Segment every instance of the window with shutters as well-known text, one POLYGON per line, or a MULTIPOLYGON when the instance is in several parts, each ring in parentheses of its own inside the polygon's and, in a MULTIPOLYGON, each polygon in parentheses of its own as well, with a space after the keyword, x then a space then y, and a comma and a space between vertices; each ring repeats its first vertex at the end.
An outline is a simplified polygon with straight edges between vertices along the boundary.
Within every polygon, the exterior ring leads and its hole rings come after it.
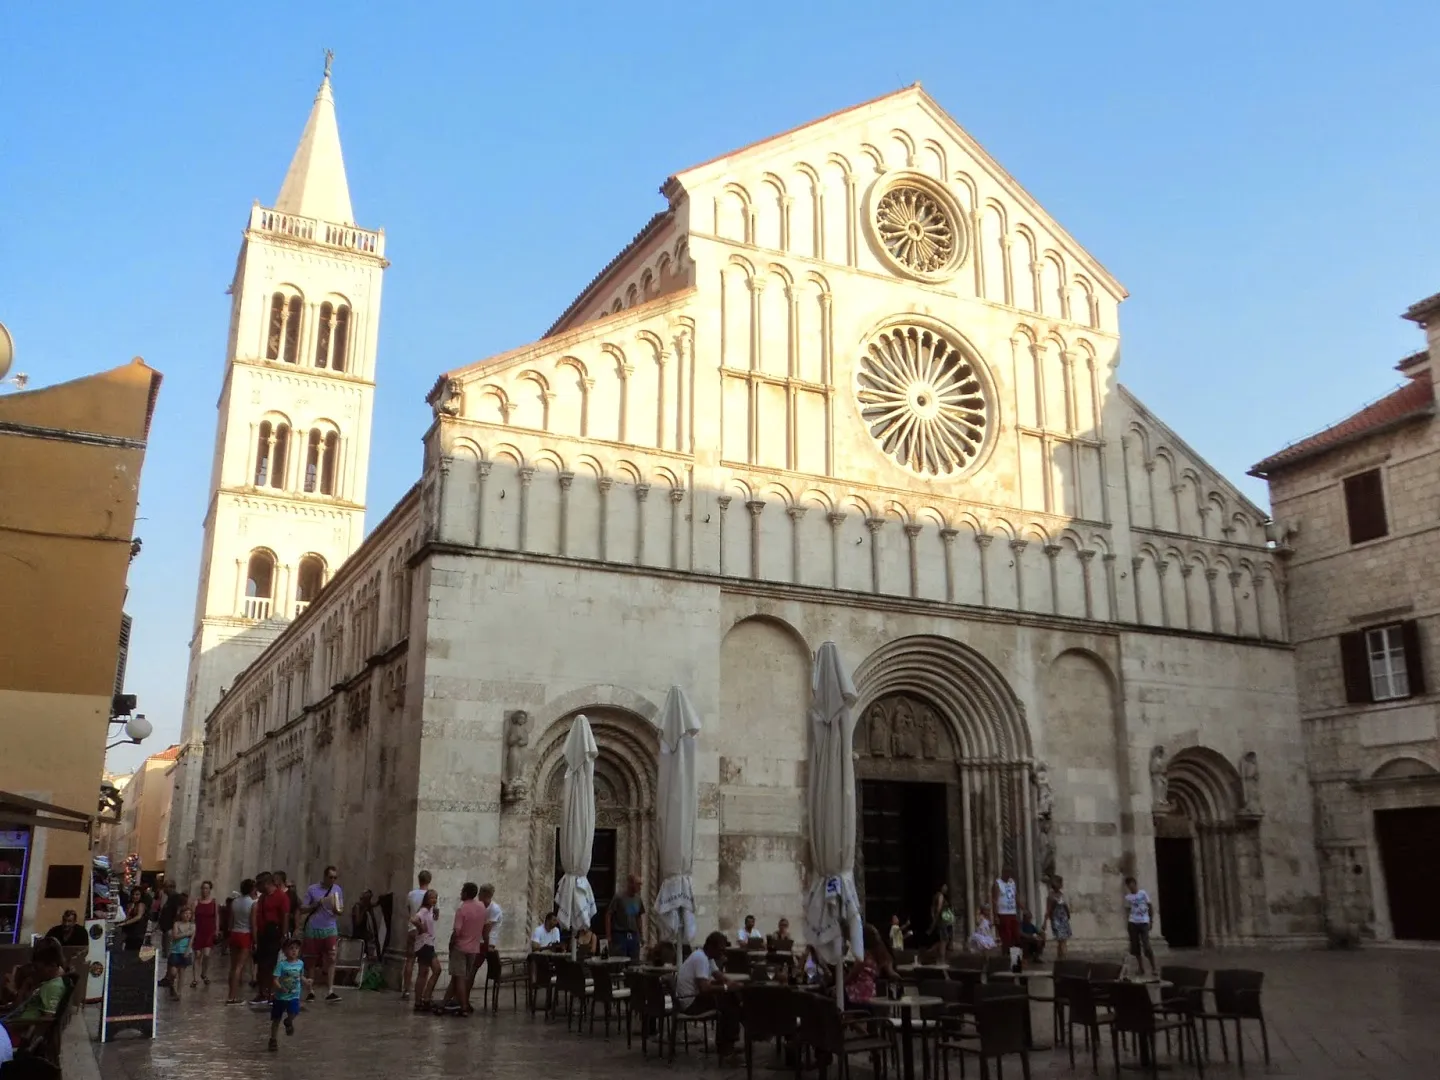
POLYGON ((1373 469, 1345 478, 1343 485, 1350 539, 1351 544, 1357 544, 1383 537, 1389 534, 1381 470, 1373 469))
POLYGON ((116 696, 123 693, 132 623, 131 617, 127 614, 122 613, 120 636, 118 646, 117 664, 113 692, 116 696))
POLYGON ((1340 641, 1346 698, 1349 703, 1384 702, 1408 698, 1425 693, 1418 623, 1406 620, 1341 635, 1340 641))

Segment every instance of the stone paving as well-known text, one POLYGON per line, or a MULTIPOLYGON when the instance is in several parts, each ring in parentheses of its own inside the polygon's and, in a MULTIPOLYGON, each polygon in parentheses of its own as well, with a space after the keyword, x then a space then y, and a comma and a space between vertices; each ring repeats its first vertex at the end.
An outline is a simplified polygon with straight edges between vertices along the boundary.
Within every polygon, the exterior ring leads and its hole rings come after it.
MULTIPOLYGON (((417 1015, 393 993, 346 992, 340 1005, 310 1004, 299 1018, 295 1038, 282 1037, 279 1053, 267 1052, 268 1014, 221 1004, 223 988, 188 992, 178 1007, 162 999, 159 1037, 152 1041, 124 1041, 97 1048, 104 1080, 167 1080, 184 1077, 224 1080, 265 1076, 309 1080, 328 1075, 349 1080, 482 1076, 489 1080, 534 1080, 565 1075, 621 1080, 678 1069, 727 1080, 744 1076, 744 1070, 721 1069, 694 1046, 690 1058, 677 1057, 675 1065, 641 1058, 638 1042, 627 1052, 623 1035, 568 1035, 562 1022, 549 1023, 512 1010, 506 990, 498 1016, 480 1015, 464 1020, 417 1015)), ((1272 1054, 1271 1075, 1321 1080, 1340 1078, 1432 1079, 1440 1074, 1440 951, 1372 949, 1358 952, 1196 953, 1175 961, 1205 967, 1254 967, 1266 972, 1264 995, 1272 1054)), ((1072 1075, 1064 1049, 1031 1055, 1035 1077, 1089 1076, 1083 1058, 1072 1075)), ((1247 1023, 1246 1075, 1265 1075, 1257 1028, 1247 1023)), ((1206 1067, 1207 1076, 1241 1076, 1233 1060, 1206 1067)), ((1049 1037, 1049 1006, 1035 1006, 1036 1030, 1049 1037)), ((1102 1054, 1102 1072, 1112 1076, 1107 1039, 1102 1054)), ((757 1050, 757 1071, 773 1059, 757 1050)), ((868 1078, 868 1068, 857 1059, 856 1077, 868 1078)), ((1219 1046, 1212 1027, 1212 1051, 1218 1060, 1219 1046)), ((1169 1075, 1193 1075, 1188 1065, 1169 1075)))

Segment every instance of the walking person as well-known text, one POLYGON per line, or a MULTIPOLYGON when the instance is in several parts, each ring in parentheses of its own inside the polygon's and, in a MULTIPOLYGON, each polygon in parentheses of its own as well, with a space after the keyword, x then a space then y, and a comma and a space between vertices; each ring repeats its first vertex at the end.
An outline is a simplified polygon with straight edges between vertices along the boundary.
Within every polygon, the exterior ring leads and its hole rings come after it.
POLYGON ((188 897, 167 883, 164 904, 159 904, 157 894, 157 906, 154 914, 157 927, 160 933, 160 949, 158 955, 166 958, 167 966, 164 977, 160 981, 160 985, 168 986, 175 976, 169 969, 168 959, 171 954, 171 943, 174 925, 177 920, 182 906, 188 903, 188 897))
POLYGON ((436 951, 436 905, 438 898, 435 890, 429 889, 423 894, 419 908, 411 921, 411 937, 415 944, 413 955, 407 958, 407 968, 412 962, 416 965, 417 979, 415 986, 415 1011, 427 1011, 433 1008, 432 993, 440 975, 441 967, 436 951))
POLYGON ((252 933, 252 910, 256 902, 254 880, 248 878, 241 881, 239 894, 230 900, 230 925, 228 943, 230 961, 227 1004, 241 1004, 240 987, 245 968, 251 956, 254 945, 252 933))
POLYGON ((954 915, 950 900, 948 883, 942 883, 932 897, 930 934, 933 940, 941 945, 940 954, 942 958, 947 957, 953 944, 954 930, 954 915))
POLYGON ((425 895, 429 889, 432 877, 428 870, 421 870, 417 876, 417 888, 410 891, 406 896, 407 911, 407 940, 406 957, 403 970, 401 1000, 407 1000, 410 996, 414 958, 417 946, 413 921, 421 906, 425 895))
POLYGON ((177 913, 176 920, 171 924, 169 951, 167 958, 167 985, 170 997, 178 1002, 185 972, 193 963, 193 946, 196 930, 193 908, 186 902, 177 913))
POLYGON ((294 1018, 300 1011, 300 1001, 303 991, 310 981, 305 978, 305 964, 300 958, 301 942, 297 939, 291 938, 285 941, 282 955, 277 958, 268 980, 275 987, 273 1002, 270 1009, 271 1025, 268 1047, 270 1051, 278 1050, 277 1034, 283 1019, 287 1036, 294 1034, 294 1018))
MULTIPOLYGON (((470 977, 470 986, 472 991, 481 968, 486 968, 488 977, 490 970, 487 965, 487 957, 496 949, 495 937, 503 917, 503 909, 494 899, 494 886, 488 883, 480 885, 476 900, 485 908, 486 916, 481 936, 480 947, 474 969, 470 977)), ((495 973, 498 977, 498 957, 495 973)))
POLYGON ((257 983, 257 993, 251 1005, 262 1006, 271 999, 274 983, 274 973, 286 935, 285 926, 291 922, 291 910, 288 896, 271 873, 263 872, 256 880, 261 893, 250 913, 255 940, 255 956, 257 983))
POLYGON ((1152 974, 1158 975, 1158 968, 1150 942, 1150 932, 1155 909, 1147 891, 1139 888, 1134 876, 1125 878, 1124 883, 1126 891, 1124 898, 1127 914, 1127 926, 1129 934, 1130 954, 1136 958, 1140 973, 1145 972, 1142 956, 1149 959, 1152 974))
POLYGON ((338 944, 338 917, 344 905, 338 879, 338 869, 331 864, 325 868, 321 882, 308 886, 301 913, 304 917, 304 929, 307 972, 312 988, 307 998, 314 1000, 314 986, 322 979, 327 990, 326 1002, 335 1003, 341 1000, 333 985, 334 968, 338 944))
POLYGON ((461 902, 455 913, 449 945, 449 961, 450 983, 446 997, 447 1003, 454 1001, 459 1015, 468 1016, 474 1012, 470 1005, 470 989, 476 973, 488 914, 486 907, 478 901, 479 886, 472 882, 466 882, 462 887, 461 902))
POLYGON ((1043 922, 1051 927, 1056 944, 1056 960, 1065 960, 1068 942, 1072 935, 1068 899, 1064 891, 1064 878, 1056 874, 1051 879, 1047 899, 1047 906, 1043 922))
POLYGON ((213 895, 213 883, 207 880, 201 883, 199 899, 192 905, 195 930, 193 945, 194 967, 192 971, 191 989, 197 988, 197 978, 207 986, 209 985, 208 970, 212 950, 216 944, 219 919, 219 906, 213 895))
POLYGON ((996 928, 1002 948, 1006 951, 1020 945, 1020 926, 1018 900, 1018 887, 1015 881, 1013 868, 1007 864, 1002 867, 1001 875, 992 883, 992 910, 995 916, 996 928))
MULTIPOLYGON (((607 907, 605 917, 605 931, 611 956, 626 956, 638 962, 640 955, 640 943, 643 937, 643 923, 645 907, 641 898, 641 881, 637 875, 631 874, 627 879, 625 890, 621 895, 615 897, 607 907)), ((753 916, 749 921, 753 927, 753 916)))
POLYGON ((149 907, 145 902, 143 890, 137 885, 130 890, 130 896, 124 920, 117 924, 117 929, 120 933, 125 951, 138 951, 142 946, 148 931, 149 907))
POLYGON ((289 902, 289 910, 284 930, 286 937, 297 936, 300 902, 300 898, 294 884, 290 882, 285 871, 280 870, 272 872, 275 882, 280 891, 284 892, 289 902))

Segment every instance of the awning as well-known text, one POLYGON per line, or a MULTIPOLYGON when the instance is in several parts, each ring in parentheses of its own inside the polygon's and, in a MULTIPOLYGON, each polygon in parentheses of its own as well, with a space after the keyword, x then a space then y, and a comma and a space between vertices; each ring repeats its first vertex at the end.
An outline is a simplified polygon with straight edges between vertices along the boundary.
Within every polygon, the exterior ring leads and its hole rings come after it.
POLYGON ((92 815, 0 790, 0 826, 17 826, 35 828, 50 828, 90 834, 92 826, 92 815))

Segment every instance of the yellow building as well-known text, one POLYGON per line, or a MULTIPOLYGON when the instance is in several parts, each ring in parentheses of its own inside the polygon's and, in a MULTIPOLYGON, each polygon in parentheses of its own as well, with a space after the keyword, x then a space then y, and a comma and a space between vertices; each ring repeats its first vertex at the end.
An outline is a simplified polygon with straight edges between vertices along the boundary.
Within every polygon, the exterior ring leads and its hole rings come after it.
POLYGON ((125 792, 120 822, 115 828, 111 851, 112 866, 118 868, 129 855, 138 854, 143 872, 166 870, 167 833, 174 787, 173 773, 180 746, 172 745, 166 750, 148 757, 131 777, 125 792))
MULTIPOLYGON (((56 386, 0 397, 0 790, 89 815, 96 814, 113 698, 117 689, 123 605, 144 452, 161 376, 137 358, 129 364, 56 386)), ((67 907, 83 908, 89 891, 90 837, 82 832, 26 827, 21 817, 8 815, 0 825, 0 942, 20 940, 55 923, 67 907)))

